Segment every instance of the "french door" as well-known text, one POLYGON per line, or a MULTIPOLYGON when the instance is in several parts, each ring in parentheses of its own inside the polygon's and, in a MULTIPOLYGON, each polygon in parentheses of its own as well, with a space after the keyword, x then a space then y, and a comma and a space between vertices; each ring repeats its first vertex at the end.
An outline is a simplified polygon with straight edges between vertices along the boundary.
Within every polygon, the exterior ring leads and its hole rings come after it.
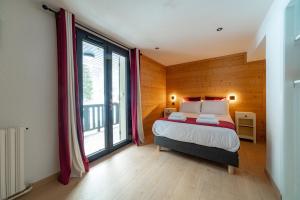
POLYGON ((77 36, 77 55, 80 95, 81 111, 82 122, 84 131, 84 141, 85 153, 90 161, 94 160, 104 155, 109 153, 118 148, 129 143, 130 139, 129 110, 130 95, 129 94, 129 52, 126 50, 106 41, 95 35, 77 28, 76 32, 77 36))

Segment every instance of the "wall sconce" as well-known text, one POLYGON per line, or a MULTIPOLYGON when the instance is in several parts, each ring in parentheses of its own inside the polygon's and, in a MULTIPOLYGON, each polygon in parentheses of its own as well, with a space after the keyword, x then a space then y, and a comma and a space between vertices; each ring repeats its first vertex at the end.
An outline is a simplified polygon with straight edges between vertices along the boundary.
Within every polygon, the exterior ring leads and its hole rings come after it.
POLYGON ((172 105, 175 105, 176 97, 176 95, 171 95, 171 99, 172 105))
POLYGON ((235 93, 232 93, 228 95, 227 98, 229 101, 229 103, 236 103, 237 99, 237 97, 235 93))

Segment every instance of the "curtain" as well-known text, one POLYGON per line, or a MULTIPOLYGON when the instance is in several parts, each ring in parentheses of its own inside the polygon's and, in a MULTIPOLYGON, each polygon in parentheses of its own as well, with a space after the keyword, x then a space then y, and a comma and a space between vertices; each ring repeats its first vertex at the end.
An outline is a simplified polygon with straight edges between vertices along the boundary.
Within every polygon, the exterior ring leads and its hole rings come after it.
POLYGON ((131 104, 132 124, 132 136, 133 142, 137 145, 141 145, 139 144, 144 143, 144 135, 142 117, 141 101, 140 82, 140 53, 139 49, 132 49, 130 52, 130 71, 131 91, 131 104))
POLYGON ((59 147, 60 172, 59 181, 64 184, 68 184, 70 177, 81 177, 83 173, 89 171, 89 164, 84 152, 83 139, 83 131, 81 123, 80 110, 79 96, 78 73, 76 58, 75 20, 75 18, 73 14, 62 9, 56 14, 57 32, 57 43, 58 65, 58 103, 59 147))

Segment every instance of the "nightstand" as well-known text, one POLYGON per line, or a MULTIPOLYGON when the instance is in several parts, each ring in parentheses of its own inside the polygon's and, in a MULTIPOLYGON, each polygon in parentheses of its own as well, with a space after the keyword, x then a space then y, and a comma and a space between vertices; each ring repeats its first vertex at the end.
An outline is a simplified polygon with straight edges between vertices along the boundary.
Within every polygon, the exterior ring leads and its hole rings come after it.
POLYGON ((172 112, 176 112, 176 108, 164 108, 164 117, 167 118, 172 112))
POLYGON ((237 133, 240 138, 251 140, 255 143, 256 143, 256 114, 252 112, 235 112, 235 120, 237 133))

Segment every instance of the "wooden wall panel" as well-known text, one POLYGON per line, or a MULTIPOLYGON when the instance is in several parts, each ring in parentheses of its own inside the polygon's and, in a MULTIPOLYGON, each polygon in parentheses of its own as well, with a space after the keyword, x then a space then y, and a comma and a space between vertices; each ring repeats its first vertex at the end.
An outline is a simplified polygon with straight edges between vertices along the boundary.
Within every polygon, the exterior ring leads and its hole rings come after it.
POLYGON ((166 105, 166 67, 143 55, 141 57, 141 68, 140 72, 141 76, 141 90, 142 108, 143 122, 145 135, 145 139, 146 143, 151 143, 153 140, 152 126, 155 120, 162 117, 163 110, 166 105))
POLYGON ((230 112, 233 119, 234 119, 234 111, 251 111, 256 113, 257 117, 257 132, 258 140, 265 140, 266 124, 266 98, 265 61, 259 61, 246 63, 246 53, 244 53, 227 56, 187 63, 170 66, 167 67, 167 92, 166 101, 168 107, 172 107, 170 100, 170 96, 174 93, 177 97, 177 99, 175 107, 179 108, 179 102, 182 97, 189 96, 216 96, 227 96, 233 92, 236 96, 236 101, 231 103, 230 104, 230 112))

